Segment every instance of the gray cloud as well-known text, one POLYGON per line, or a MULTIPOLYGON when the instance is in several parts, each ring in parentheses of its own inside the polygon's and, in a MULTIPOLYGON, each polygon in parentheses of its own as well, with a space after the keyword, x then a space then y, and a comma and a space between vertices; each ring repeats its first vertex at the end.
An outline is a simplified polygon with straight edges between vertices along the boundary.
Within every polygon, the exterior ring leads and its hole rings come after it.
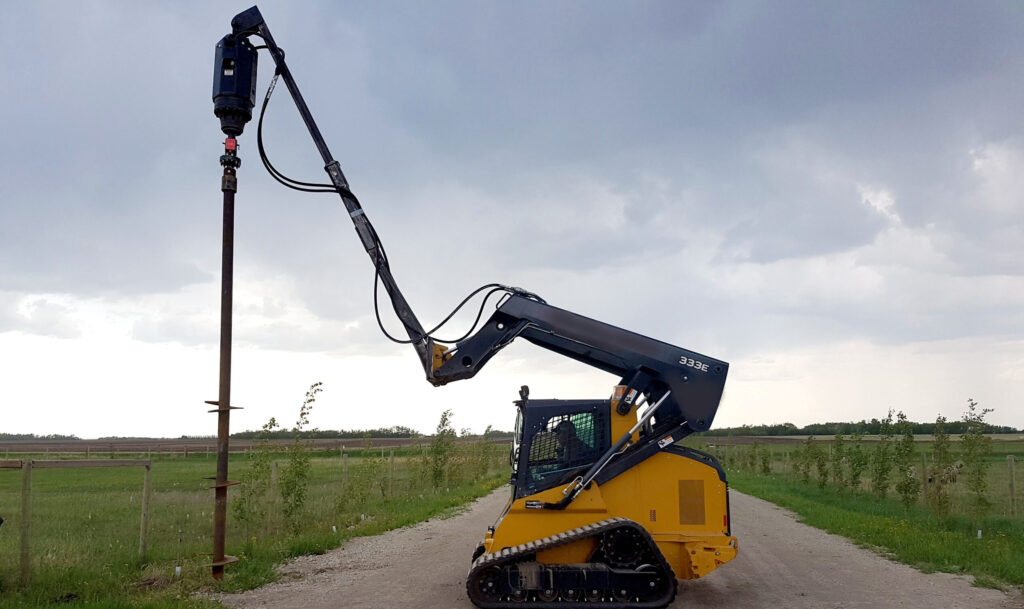
POLYGON ((0 292, 0 332, 11 331, 18 331, 30 334, 60 338, 78 338, 81 334, 81 330, 74 316, 75 311, 67 305, 41 297, 25 299, 16 294, 8 292, 0 292))
MULTIPOLYGON (((856 336, 890 340, 1016 332, 1024 224, 1020 205, 1022 74, 1021 10, 1011 5, 981 4, 807 6, 580 3, 505 5, 452 2, 421 7, 389 2, 347 8, 319 2, 295 12, 285 3, 262 6, 314 114, 389 249, 396 275, 425 324, 438 319, 472 287, 493 280, 525 285, 566 306, 655 335, 675 327, 679 338, 734 350, 856 336), (893 242, 893 219, 865 200, 865 190, 888 195, 902 236, 893 242), (640 301, 606 298, 610 285, 625 285, 640 301)), ((231 10, 194 2, 176 6, 99 4, 73 8, 37 3, 0 7, 0 51, 23 58, 0 73, 5 90, 25 92, 0 99, 5 177, 0 186, 0 286, 22 298, 49 293, 116 300, 165 293, 215 281, 219 273, 220 141, 209 98, 212 45, 227 31, 231 10)), ((309 312, 301 323, 260 312, 248 340, 277 349, 329 349, 329 343, 381 346, 369 337, 372 271, 336 198, 294 194, 271 181, 257 162, 254 123, 242 137, 235 259, 250 280, 284 275, 293 281, 287 304, 309 312), (359 319, 359 337, 345 324, 359 319)), ((283 88, 279 88, 266 122, 267 147, 278 168, 299 179, 321 179, 321 163, 283 88)), ((211 323, 171 310, 135 322, 136 339, 203 344, 216 340, 211 323)), ((261 92, 271 72, 263 56, 261 92)))

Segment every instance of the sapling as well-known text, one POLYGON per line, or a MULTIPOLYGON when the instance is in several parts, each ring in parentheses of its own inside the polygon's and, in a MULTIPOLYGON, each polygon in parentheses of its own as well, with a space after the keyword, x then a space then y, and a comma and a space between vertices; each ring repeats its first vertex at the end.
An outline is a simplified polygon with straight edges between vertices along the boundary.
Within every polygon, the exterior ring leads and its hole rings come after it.
POLYGON ((446 480, 450 464, 454 455, 454 448, 456 433, 451 421, 453 414, 450 408, 442 413, 434 436, 431 441, 429 451, 429 459, 431 480, 435 489, 442 487, 446 480))
POLYGON ((882 420, 879 435, 879 440, 876 445, 871 460, 871 482, 872 490, 880 499, 885 497, 891 484, 890 477, 893 466, 892 442, 893 432, 892 425, 893 411, 889 408, 886 418, 882 420))
POLYGON ((265 522, 267 514, 267 502, 266 498, 270 485, 273 454, 269 440, 271 434, 279 425, 272 417, 255 437, 258 443, 255 448, 248 453, 249 468, 241 474, 239 488, 232 502, 232 512, 238 521, 252 527, 265 522))
POLYGON ((848 466, 848 471, 847 482, 852 490, 860 490, 862 477, 869 464, 869 457, 863 445, 863 435, 859 429, 853 435, 851 444, 847 450, 848 466))
POLYGON ((949 437, 945 430, 947 419, 940 414, 936 419, 932 444, 932 463, 927 474, 927 482, 925 490, 925 499, 929 507, 937 516, 944 517, 948 515, 950 507, 950 500, 946 485, 946 476, 953 464, 953 457, 949 437))
POLYGON ((830 457, 830 470, 832 483, 840 489, 843 489, 846 485, 846 466, 847 458, 844 438, 841 432, 837 431, 833 439, 832 446, 832 451, 830 457))
POLYGON ((289 451, 286 463, 280 474, 279 489, 282 501, 282 513, 294 533, 297 534, 300 529, 302 511, 305 505, 308 491, 310 473, 312 440, 304 430, 309 422, 309 415, 317 396, 322 390, 322 382, 315 382, 306 393, 296 424, 293 429, 294 439, 289 451))
POLYGON ((808 436, 797 450, 795 455, 797 467, 801 480, 805 484, 809 484, 810 480, 810 471, 814 456, 813 452, 814 446, 814 436, 808 436))
POLYGON ((912 427, 905 414, 901 410, 897 415, 896 431, 900 436, 895 445, 894 457, 898 479, 895 485, 896 490, 899 494, 902 502, 907 508, 916 501, 921 491, 921 482, 914 466, 914 437, 912 427))
POLYGON ((981 518, 988 512, 992 505, 987 496, 987 466, 986 461, 991 452, 991 438, 984 435, 985 426, 984 417, 993 410, 988 408, 978 409, 978 403, 969 397, 967 411, 963 414, 962 419, 966 426, 964 432, 961 436, 962 457, 967 488, 971 497, 970 504, 972 515, 976 518, 981 518))
POLYGON ((818 487, 823 489, 827 484, 829 476, 829 456, 827 452, 815 443, 812 453, 817 470, 818 480, 818 487))

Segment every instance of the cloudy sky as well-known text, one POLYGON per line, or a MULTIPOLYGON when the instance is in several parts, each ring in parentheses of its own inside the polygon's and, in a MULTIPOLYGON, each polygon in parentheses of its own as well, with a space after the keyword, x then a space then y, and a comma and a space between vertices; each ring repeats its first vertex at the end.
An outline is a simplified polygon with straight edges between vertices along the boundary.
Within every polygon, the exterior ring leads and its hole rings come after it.
MULTIPOLYGON (((1024 6, 1015 2, 945 3, 466 2, 262 3, 261 8, 327 141, 388 248, 395 276, 424 325, 433 325, 471 289, 491 281, 527 287, 558 306, 728 361, 732 368, 716 425, 881 418, 890 406, 918 420, 960 416, 969 397, 994 410, 989 421, 1023 427, 1024 352, 1024 6)), ((203 401, 217 397, 222 137, 210 100, 214 46, 248 2, 0 3, 0 234, 0 431, 81 436, 215 434, 216 424, 203 401)), ((273 182, 258 162, 253 122, 241 138, 236 234, 234 402, 233 430, 256 429, 271 416, 292 422, 309 384, 325 383, 311 422, 322 429, 405 425, 429 432, 447 407, 459 428, 511 427, 517 388, 528 383, 535 397, 605 397, 616 379, 523 343, 506 348, 477 378, 437 389, 426 383, 411 348, 392 345, 377 331, 372 315, 372 269, 336 196, 294 193, 273 182)), ((282 88, 268 109, 264 131, 271 160, 292 178, 321 181, 323 164, 282 88)), ((261 55, 260 100, 273 70, 261 55)), ((468 320, 458 317, 446 335, 460 334, 468 320)))

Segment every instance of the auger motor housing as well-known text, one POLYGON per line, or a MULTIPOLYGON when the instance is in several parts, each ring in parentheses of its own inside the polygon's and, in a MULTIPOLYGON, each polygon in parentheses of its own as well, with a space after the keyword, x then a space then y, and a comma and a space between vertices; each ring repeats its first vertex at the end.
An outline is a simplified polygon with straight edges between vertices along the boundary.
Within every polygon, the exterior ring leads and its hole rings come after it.
POLYGON ((256 97, 257 71, 257 51, 245 36, 239 36, 228 34, 218 42, 216 47, 213 87, 214 115, 220 119, 222 131, 229 137, 236 137, 242 134, 245 124, 251 120, 256 97))

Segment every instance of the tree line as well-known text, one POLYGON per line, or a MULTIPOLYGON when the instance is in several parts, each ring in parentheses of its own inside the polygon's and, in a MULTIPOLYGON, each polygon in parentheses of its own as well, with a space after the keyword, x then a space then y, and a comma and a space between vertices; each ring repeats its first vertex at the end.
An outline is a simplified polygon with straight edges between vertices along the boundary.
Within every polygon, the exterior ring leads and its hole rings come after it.
POLYGON ((52 440, 69 441, 80 440, 80 438, 74 435, 53 434, 41 435, 34 434, 0 433, 0 441, 22 441, 45 440, 52 440))
MULTIPOLYGON (((948 485, 963 477, 968 493, 969 514, 980 519, 994 506, 988 495, 988 470, 992 439, 985 435, 991 427, 983 421, 991 409, 982 408, 972 399, 967 399, 967 408, 959 421, 950 421, 940 415, 931 426, 930 460, 917 452, 914 424, 901 412, 895 413, 890 409, 880 423, 877 441, 865 445, 862 432, 855 432, 848 436, 836 431, 830 443, 817 442, 811 434, 793 451, 791 463, 799 479, 805 484, 815 481, 821 490, 830 485, 840 490, 860 491, 865 483, 876 497, 883 499, 893 490, 905 506, 910 506, 922 499, 934 514, 944 517, 951 511, 948 485), (949 442, 952 435, 958 435, 960 441, 955 449, 949 442)), ((761 474, 772 474, 770 452, 755 441, 751 446, 732 447, 723 454, 724 446, 717 449, 728 467, 737 467, 761 474)))
MULTIPOLYGON (((303 437, 311 439, 356 439, 379 438, 402 438, 413 439, 433 436, 426 436, 414 429, 405 426, 398 425, 385 428, 345 430, 310 430, 303 432, 303 437)), ((296 437, 294 431, 289 429, 277 429, 273 430, 244 431, 231 434, 231 438, 248 440, 257 439, 292 439, 296 437)), ((511 437, 513 433, 489 428, 483 435, 489 438, 511 437)), ((477 437, 481 434, 474 434, 467 428, 458 433, 458 437, 477 437)))
MULTIPOLYGON (((745 425, 738 427, 716 428, 700 434, 706 436, 779 436, 800 435, 833 436, 837 434, 848 435, 880 435, 886 428, 888 424, 884 419, 873 418, 869 421, 864 419, 858 422, 837 422, 815 423, 800 427, 790 423, 763 425, 745 425)), ((918 423, 906 420, 905 427, 910 433, 920 435, 935 435, 937 422, 918 423)), ((944 430, 946 434, 961 435, 968 432, 970 428, 969 424, 963 421, 949 421, 945 423, 944 430)), ((980 432, 986 434, 1022 433, 1022 430, 1006 426, 993 425, 985 423, 980 432)))
MULTIPOLYGON (((417 438, 423 436, 417 430, 404 426, 396 425, 386 428, 343 430, 328 430, 316 429, 303 432, 303 436, 310 439, 351 439, 374 438, 417 438)), ((293 429, 276 429, 274 430, 258 430, 254 431, 248 430, 231 434, 231 438, 242 439, 293 439, 296 435, 293 429)))

